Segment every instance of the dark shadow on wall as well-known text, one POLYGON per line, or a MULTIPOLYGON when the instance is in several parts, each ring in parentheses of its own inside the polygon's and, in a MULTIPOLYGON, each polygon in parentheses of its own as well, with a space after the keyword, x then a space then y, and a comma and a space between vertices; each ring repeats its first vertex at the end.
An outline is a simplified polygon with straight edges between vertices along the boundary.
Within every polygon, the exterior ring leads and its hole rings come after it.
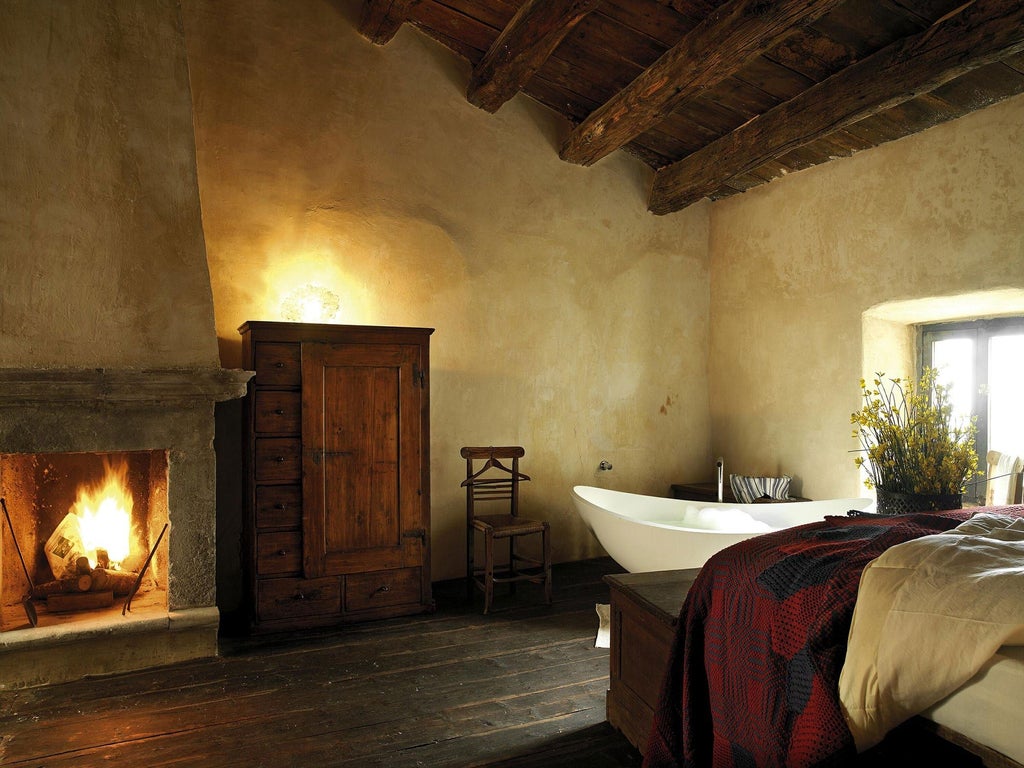
MULTIPOLYGON (((243 609, 244 575, 242 568, 243 522, 245 507, 243 492, 242 423, 244 411, 244 400, 236 399, 215 404, 216 508, 216 571, 217 605, 221 613, 221 634, 236 634, 244 629, 246 619, 243 609)), ((222 367, 239 368, 241 364, 241 340, 218 338, 218 342, 222 367)))

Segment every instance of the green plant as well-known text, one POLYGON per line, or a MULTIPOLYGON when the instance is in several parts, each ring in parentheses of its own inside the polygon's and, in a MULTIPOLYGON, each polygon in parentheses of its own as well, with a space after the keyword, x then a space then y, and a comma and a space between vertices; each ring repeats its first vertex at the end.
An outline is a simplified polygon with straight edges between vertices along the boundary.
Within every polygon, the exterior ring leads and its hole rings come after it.
POLYGON ((976 426, 975 421, 957 422, 953 419, 948 387, 938 383, 935 369, 925 369, 918 383, 898 378, 886 379, 878 372, 872 384, 860 379, 863 403, 861 410, 851 414, 851 423, 856 425, 852 436, 860 441, 863 453, 855 458, 856 465, 866 470, 865 486, 894 492, 924 494, 960 494, 977 473, 978 458, 975 448, 976 426))

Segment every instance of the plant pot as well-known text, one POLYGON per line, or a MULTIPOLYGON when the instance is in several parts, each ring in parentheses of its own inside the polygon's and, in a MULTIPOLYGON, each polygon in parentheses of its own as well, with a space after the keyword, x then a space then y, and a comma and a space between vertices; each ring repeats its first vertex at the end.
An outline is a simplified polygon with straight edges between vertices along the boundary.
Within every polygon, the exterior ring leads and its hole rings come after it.
POLYGON ((962 494, 923 494, 889 491, 879 488, 876 491, 876 511, 880 514, 891 515, 959 509, 962 509, 962 494))

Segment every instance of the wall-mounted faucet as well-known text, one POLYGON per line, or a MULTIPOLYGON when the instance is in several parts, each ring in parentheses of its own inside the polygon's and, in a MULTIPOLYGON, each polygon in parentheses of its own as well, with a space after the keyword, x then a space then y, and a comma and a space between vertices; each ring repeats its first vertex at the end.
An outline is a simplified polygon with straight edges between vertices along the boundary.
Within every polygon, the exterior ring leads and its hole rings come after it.
POLYGON ((605 460, 601 460, 598 466, 598 471, 608 471, 613 469, 612 465, 609 461, 605 460))
POLYGON ((723 503, 724 483, 724 458, 719 456, 716 462, 717 484, 717 498, 719 503, 723 503))

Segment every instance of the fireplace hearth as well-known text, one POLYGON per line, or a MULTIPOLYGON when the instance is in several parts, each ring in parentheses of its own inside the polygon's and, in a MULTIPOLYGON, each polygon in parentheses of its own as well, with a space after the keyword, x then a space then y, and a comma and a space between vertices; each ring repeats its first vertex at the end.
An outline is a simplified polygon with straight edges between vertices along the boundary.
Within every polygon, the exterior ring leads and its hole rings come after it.
MULTIPOLYGON (((166 523, 167 529, 145 575, 147 589, 133 598, 130 611, 122 612, 124 596, 119 594, 108 608, 88 608, 89 598, 71 599, 72 610, 50 610, 46 599, 35 598, 39 626, 32 627, 22 602, 29 589, 8 524, 3 520, 0 552, 0 690, 25 687, 215 655, 219 620, 215 591, 215 509, 214 402, 243 396, 249 372, 216 368, 183 369, 0 369, 0 496, 4 496, 33 584, 40 585, 58 580, 44 550, 47 541, 76 505, 80 489, 100 486, 111 468, 122 475, 130 501, 132 551, 122 566, 137 574, 166 523)), ((104 578, 92 546, 88 574, 104 578)))

